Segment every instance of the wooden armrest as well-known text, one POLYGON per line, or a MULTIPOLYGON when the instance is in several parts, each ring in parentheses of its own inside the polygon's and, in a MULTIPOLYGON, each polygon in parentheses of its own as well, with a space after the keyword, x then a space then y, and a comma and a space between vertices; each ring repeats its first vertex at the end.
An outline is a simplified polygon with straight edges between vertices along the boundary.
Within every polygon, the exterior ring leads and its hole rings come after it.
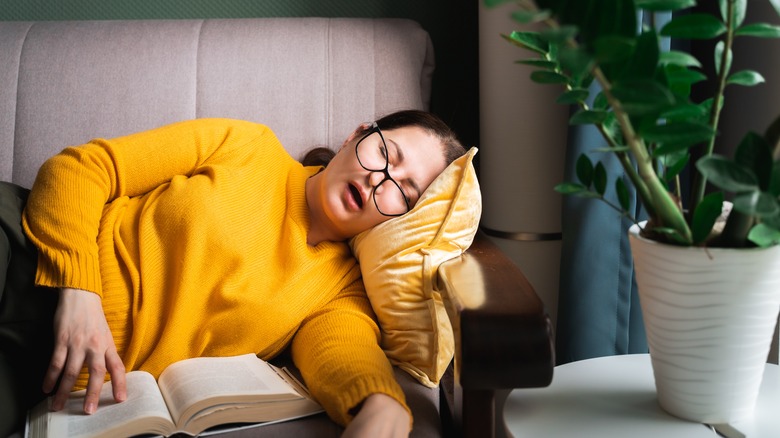
POLYGON ((464 436, 494 436, 496 424, 503 425, 502 400, 497 400, 496 393, 505 397, 512 388, 546 387, 551 382, 554 365, 554 352, 551 322, 542 302, 522 272, 483 233, 478 233, 470 249, 462 256, 442 264, 439 270, 439 285, 455 335, 455 356, 454 363, 455 397, 453 418, 464 436))

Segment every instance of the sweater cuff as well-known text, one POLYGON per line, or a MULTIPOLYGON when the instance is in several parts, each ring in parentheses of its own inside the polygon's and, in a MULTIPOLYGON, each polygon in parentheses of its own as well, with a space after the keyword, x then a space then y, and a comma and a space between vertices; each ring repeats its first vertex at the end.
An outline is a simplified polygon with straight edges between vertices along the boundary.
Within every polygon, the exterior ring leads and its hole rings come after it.
POLYGON ((388 376, 368 376, 364 378, 359 378, 350 382, 346 390, 336 401, 336 405, 331 412, 337 412, 340 418, 334 418, 337 422, 345 426, 353 420, 357 412, 354 408, 358 407, 368 396, 379 393, 387 395, 393 398, 403 406, 409 414, 411 421, 413 421, 412 413, 405 400, 404 394, 398 383, 392 374, 388 376))
POLYGON ((102 298, 102 289, 99 262, 97 256, 75 252, 67 252, 39 249, 37 269, 35 283, 39 286, 60 288, 65 287, 79 289, 94 292, 102 298))

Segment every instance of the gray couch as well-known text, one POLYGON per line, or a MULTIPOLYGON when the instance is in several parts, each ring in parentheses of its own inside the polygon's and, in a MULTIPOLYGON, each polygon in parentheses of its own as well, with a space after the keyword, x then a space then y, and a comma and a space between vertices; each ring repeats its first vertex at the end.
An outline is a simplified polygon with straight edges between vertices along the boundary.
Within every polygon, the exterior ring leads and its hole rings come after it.
MULTIPOLYGON (((401 108, 428 109, 434 60, 431 42, 426 32, 414 21, 391 19, 272 18, 231 20, 61 22, 0 22, 0 179, 30 187, 43 160, 68 145, 84 143, 95 137, 114 137, 185 119, 204 117, 228 117, 257 121, 271 126, 293 157, 315 145, 337 147, 358 123, 401 108)), ((549 322, 540 301, 522 274, 493 246, 480 235, 465 256, 447 263, 440 271, 440 283, 447 285, 450 316, 456 332, 457 351, 451 374, 442 391, 424 387, 399 370, 396 375, 406 391, 415 416, 414 436, 466 435, 483 437, 502 432, 500 389, 543 386, 550 382, 553 362, 549 322), (486 296, 482 303, 469 305, 473 292, 486 296)), ((242 433, 246 436, 339 436, 340 430, 325 415, 242 433)))

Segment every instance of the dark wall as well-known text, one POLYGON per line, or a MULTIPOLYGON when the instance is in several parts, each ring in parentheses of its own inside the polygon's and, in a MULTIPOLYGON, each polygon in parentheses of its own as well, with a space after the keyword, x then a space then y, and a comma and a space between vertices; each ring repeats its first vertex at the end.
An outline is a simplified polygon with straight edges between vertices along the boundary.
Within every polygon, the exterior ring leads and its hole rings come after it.
POLYGON ((0 21, 71 20, 234 18, 296 16, 345 17, 386 17, 409 18, 418 21, 430 34, 434 44, 437 66, 435 74, 431 109, 451 125, 458 133, 464 143, 469 146, 478 144, 477 15, 478 1, 468 0, 251 0, 3 0, 0 10, 0 21))

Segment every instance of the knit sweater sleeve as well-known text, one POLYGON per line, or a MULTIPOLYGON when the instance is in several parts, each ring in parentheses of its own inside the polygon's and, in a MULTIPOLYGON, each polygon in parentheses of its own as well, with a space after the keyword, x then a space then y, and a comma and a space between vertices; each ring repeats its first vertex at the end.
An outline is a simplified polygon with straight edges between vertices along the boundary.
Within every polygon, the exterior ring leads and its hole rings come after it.
POLYGON ((227 156, 236 149, 246 144, 248 138, 259 138, 266 134, 276 139, 268 128, 253 123, 221 119, 200 119, 182 122, 156 129, 109 140, 96 139, 84 145, 67 148, 44 163, 37 174, 23 217, 23 225, 26 233, 40 251, 35 284, 52 287, 70 287, 92 291, 102 296, 101 280, 99 270, 97 237, 103 211, 107 204, 119 198, 141 196, 170 181, 177 175, 190 176, 208 161, 227 156))
POLYGON ((292 347, 293 358, 311 392, 333 420, 342 425, 348 424, 354 417, 352 410, 371 394, 382 393, 391 396, 411 412, 406 404, 404 393, 395 379, 391 365, 379 345, 379 330, 360 279, 329 304, 305 320, 294 339, 292 347))

